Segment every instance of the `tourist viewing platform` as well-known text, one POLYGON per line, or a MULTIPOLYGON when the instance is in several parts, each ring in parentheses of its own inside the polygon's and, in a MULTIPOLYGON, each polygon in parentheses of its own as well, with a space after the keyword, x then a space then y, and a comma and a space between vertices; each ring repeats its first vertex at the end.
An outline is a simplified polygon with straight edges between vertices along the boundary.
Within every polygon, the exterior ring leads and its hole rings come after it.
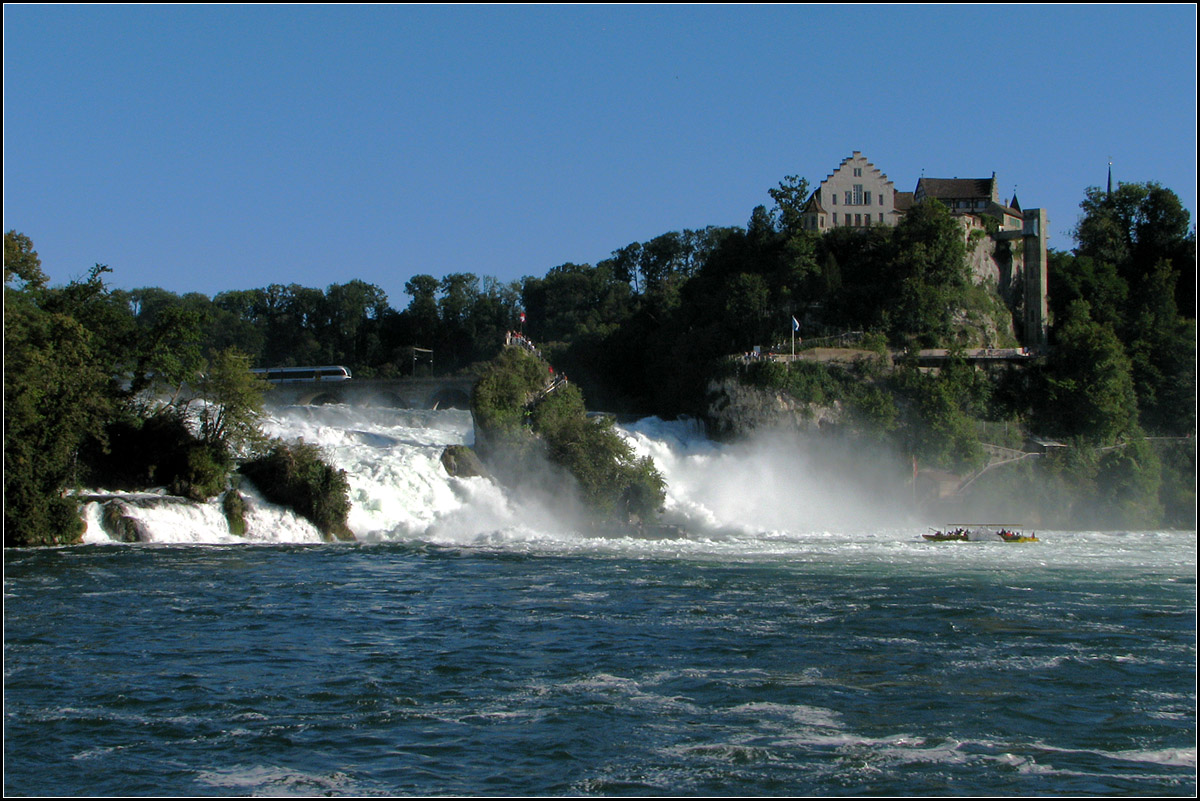
MULTIPOLYGON (((955 351, 948 349, 919 349, 916 354, 918 363, 924 365, 928 363, 941 363, 957 356, 970 363, 987 362, 999 362, 1028 361, 1039 355, 1034 350, 1022 347, 1015 348, 974 348, 955 351)), ((898 352, 893 355, 894 361, 901 361, 907 356, 907 352, 898 352)))
MULTIPOLYGON (((811 346, 806 343, 803 349, 797 349, 795 354, 757 349, 731 357, 746 362, 765 360, 785 363, 792 362, 852 362, 862 359, 878 357, 882 355, 877 351, 852 345, 852 343, 834 343, 830 346, 811 346)), ((1041 354, 1037 351, 1023 347, 1007 348, 971 348, 955 350, 942 348, 916 350, 916 360, 919 366, 938 366, 953 358, 960 358, 969 363, 1029 362, 1041 354)), ((911 358, 911 352, 907 350, 890 350, 889 354, 892 362, 897 364, 911 358)))

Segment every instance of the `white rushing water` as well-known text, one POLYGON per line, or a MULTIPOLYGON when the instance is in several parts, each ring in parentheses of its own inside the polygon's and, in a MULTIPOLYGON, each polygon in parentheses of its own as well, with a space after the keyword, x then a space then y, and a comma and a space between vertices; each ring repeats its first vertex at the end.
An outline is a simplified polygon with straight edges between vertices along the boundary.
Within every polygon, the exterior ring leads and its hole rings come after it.
MULTIPOLYGON (((837 554, 841 560, 926 561, 932 547, 940 564, 992 559, 999 548, 1013 567, 1090 561, 1115 556, 1148 566, 1195 562, 1194 538, 1178 538, 1167 532, 1062 532, 1029 549, 1002 543, 928 544, 919 538, 928 522, 915 518, 903 476, 893 473, 897 461, 840 447, 826 440, 807 442, 779 434, 729 446, 709 441, 695 423, 648 418, 620 428, 638 455, 650 455, 668 483, 662 522, 678 528, 678 535, 639 538, 581 533, 553 492, 541 497, 519 497, 484 478, 458 478, 448 475, 439 460, 446 445, 472 443, 473 431, 470 412, 402 410, 334 405, 280 409, 264 420, 268 435, 317 444, 335 466, 347 472, 352 505, 348 523, 360 543, 421 542, 446 546, 490 547, 553 552, 611 552, 634 555, 784 556, 806 560, 837 554)), ((231 534, 216 499, 206 504, 163 504, 147 508, 128 505, 127 512, 142 522, 153 543, 320 543, 316 528, 292 512, 265 502, 246 480, 240 486, 248 501, 246 537, 231 534)), ((87 543, 112 542, 99 523, 101 504, 91 503, 86 507, 87 543)))
MULTIPOLYGON (((345 471, 350 485, 352 508, 348 522, 360 542, 421 540, 444 545, 578 539, 577 530, 551 492, 544 498, 516 497, 485 478, 455 478, 447 474, 440 460, 443 449, 450 444, 472 444, 473 431, 470 413, 461 410, 418 411, 332 405, 283 409, 266 418, 264 427, 268 435, 318 445, 335 466, 345 471)), ((902 523, 878 507, 861 468, 855 476, 841 475, 792 443, 777 439, 725 447, 709 441, 694 422, 649 418, 620 429, 639 455, 650 455, 667 480, 668 496, 662 522, 681 527, 698 539, 727 539, 770 532, 809 532, 902 523)), ((170 504, 127 510, 144 523, 154 542, 190 543, 244 541, 230 534, 217 500, 204 504, 170 504)), ((317 530, 296 515, 265 502, 245 480, 240 487, 249 500, 247 540, 258 542, 320 542, 317 530)), ((99 523, 101 504, 93 503, 87 507, 88 542, 108 541, 99 523)))

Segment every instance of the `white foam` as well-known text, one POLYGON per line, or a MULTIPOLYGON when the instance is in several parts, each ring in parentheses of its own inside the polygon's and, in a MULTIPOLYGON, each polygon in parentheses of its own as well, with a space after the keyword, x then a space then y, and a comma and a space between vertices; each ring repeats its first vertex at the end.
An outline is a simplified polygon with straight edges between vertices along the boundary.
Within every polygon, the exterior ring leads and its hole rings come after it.
MULTIPOLYGON (((625 536, 596 533, 574 524, 565 487, 547 483, 540 492, 511 493, 485 478, 453 478, 439 461, 445 445, 470 443, 474 437, 470 413, 461 410, 419 411, 326 406, 294 407, 273 413, 263 423, 268 435, 315 444, 336 467, 345 471, 350 485, 349 527, 363 543, 418 541, 441 545, 562 553, 597 552, 659 557, 770 558, 800 562, 880 562, 923 570, 981 567, 1012 571, 1008 585, 1019 590, 1027 568, 1085 566, 1111 562, 1183 576, 1195 565, 1196 537, 1188 532, 1039 532, 1039 543, 929 543, 920 539, 925 527, 902 518, 907 505, 888 494, 905 483, 887 474, 877 454, 861 455, 823 439, 801 440, 782 435, 731 445, 713 443, 693 422, 649 418, 617 428, 638 454, 650 456, 668 483, 663 523, 679 527, 679 536, 625 536)), ((247 481, 241 486, 248 499, 246 538, 232 536, 216 501, 180 508, 132 509, 158 543, 319 542, 319 533, 295 514, 265 502, 247 481)), ((99 523, 100 507, 87 505, 85 542, 110 542, 99 523)))

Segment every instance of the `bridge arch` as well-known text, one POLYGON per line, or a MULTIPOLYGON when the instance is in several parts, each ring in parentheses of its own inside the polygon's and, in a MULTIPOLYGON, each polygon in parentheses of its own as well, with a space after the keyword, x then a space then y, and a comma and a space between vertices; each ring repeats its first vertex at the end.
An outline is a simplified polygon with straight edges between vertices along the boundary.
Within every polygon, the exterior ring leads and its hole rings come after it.
POLYGON ((430 397, 427 408, 434 409, 446 409, 450 408, 467 410, 471 409, 471 398, 468 392, 458 388, 443 388, 430 397))
POLYGON ((402 409, 410 409, 413 405, 408 399, 395 392, 381 391, 370 398, 371 405, 383 406, 387 408, 402 409))
POLYGON ((314 395, 307 401, 305 405, 318 406, 322 405, 339 404, 344 402, 340 394, 335 392, 323 392, 314 395))
POLYGON ((474 378, 470 376, 453 376, 440 378, 357 379, 339 382, 287 383, 275 385, 265 398, 268 405, 276 406, 297 405, 318 405, 326 403, 339 403, 407 409, 455 408, 469 410, 474 386, 474 378))

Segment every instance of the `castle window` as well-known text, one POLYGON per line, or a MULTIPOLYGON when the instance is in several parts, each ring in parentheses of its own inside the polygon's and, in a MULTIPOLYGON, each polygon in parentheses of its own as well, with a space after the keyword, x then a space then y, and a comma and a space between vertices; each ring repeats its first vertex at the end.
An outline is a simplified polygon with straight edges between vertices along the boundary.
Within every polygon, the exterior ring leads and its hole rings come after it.
POLYGON ((882 223, 884 222, 884 215, 881 211, 879 214, 879 222, 882 223))
POLYGON ((861 214, 856 214, 854 215, 855 219, 855 223, 853 223, 857 226, 862 226, 861 214))
POLYGON ((861 177, 862 173, 862 169, 860 168, 854 168, 854 172, 853 173, 855 177, 861 177))
POLYGON ((835 192, 831 192, 831 195, 832 205, 836 205, 837 203, 837 196, 835 192))
POLYGON ((832 221, 833 225, 837 226, 837 216, 838 216, 836 212, 835 211, 832 215, 832 221))
POLYGON ((853 187, 853 205, 863 205, 863 185, 859 184, 855 184, 853 187))
POLYGON ((853 203, 852 195, 851 191, 845 191, 844 201, 845 199, 845 205, 852 205, 853 203))
POLYGON ((864 199, 863 201, 864 205, 872 205, 871 192, 867 190, 864 194, 864 199))

